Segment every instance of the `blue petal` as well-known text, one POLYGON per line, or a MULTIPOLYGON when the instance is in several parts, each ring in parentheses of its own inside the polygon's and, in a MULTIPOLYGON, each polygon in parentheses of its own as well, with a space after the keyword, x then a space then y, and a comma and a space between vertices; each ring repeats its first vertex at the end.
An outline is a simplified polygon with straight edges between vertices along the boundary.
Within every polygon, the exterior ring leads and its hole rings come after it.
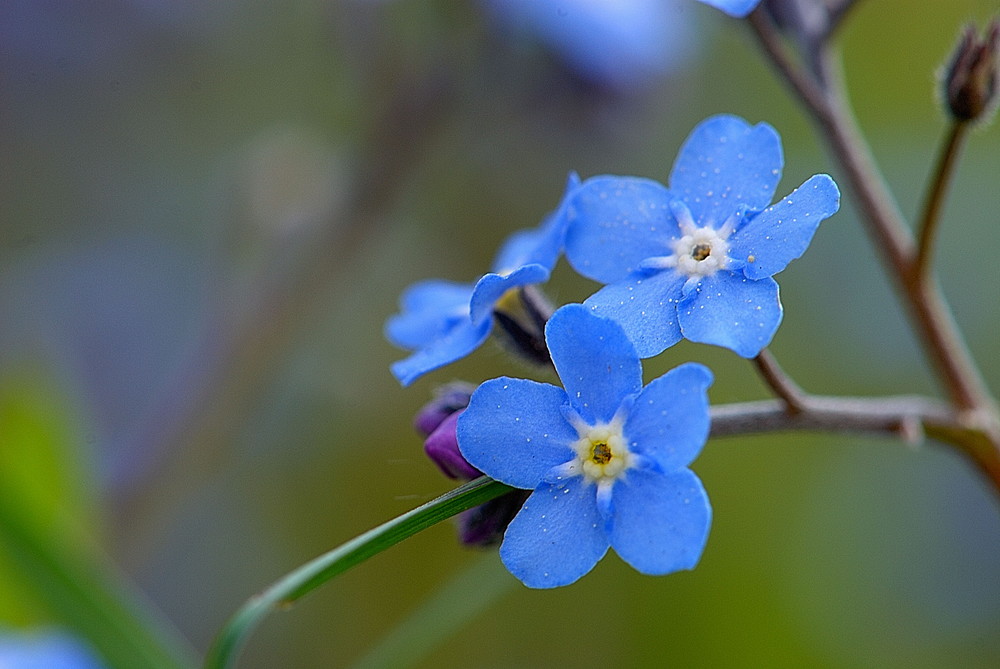
POLYGON ((452 325, 451 329, 405 359, 393 363, 389 368, 402 385, 407 386, 424 374, 466 356, 480 346, 488 336, 492 327, 492 322, 488 319, 477 325, 466 319, 452 325))
POLYGON ((772 279, 749 280, 741 275, 726 271, 721 271, 711 277, 706 278, 685 299, 679 308, 678 315, 684 337, 692 341, 726 347, 747 358, 754 357, 770 342, 782 319, 782 309, 779 300, 777 283, 772 279))
POLYGON ((613 494, 615 511, 610 530, 610 544, 621 558, 641 573, 659 575, 692 568, 698 563, 707 540, 711 519, 711 507, 699 478, 687 468, 663 474, 641 469, 628 470, 625 478, 615 483, 613 494))
POLYGON ((409 349, 416 349, 424 346, 436 338, 442 336, 452 328, 456 322, 468 319, 470 300, 473 294, 473 285, 440 280, 429 280, 413 284, 404 291, 401 298, 401 313, 390 317, 386 323, 385 334, 387 339, 395 345, 409 349))
POLYGON ((473 394, 468 407, 458 420, 458 443, 463 456, 476 468, 495 479, 514 487, 533 490, 548 471, 573 459, 575 455, 569 445, 579 439, 575 429, 567 423, 562 414, 562 407, 568 403, 565 392, 557 387, 528 380, 503 377, 485 382, 473 394))
POLYGON ((633 346, 620 326, 611 320, 594 315, 589 308, 578 304, 569 304, 556 311, 546 325, 546 340, 553 363, 562 381, 572 407, 589 424, 611 421, 626 396, 636 393, 642 388, 642 373, 641 364, 633 346))
POLYGON ((671 269, 646 276, 636 275, 624 281, 606 286, 593 295, 584 302, 595 314, 613 319, 622 326, 641 358, 647 358, 658 354, 681 339, 681 332, 677 316, 677 304, 681 297, 681 290, 686 279, 671 269))
POLYGON ((596 503, 595 486, 585 482, 581 475, 559 484, 544 483, 534 491, 508 527, 500 551, 501 560, 511 573, 530 588, 550 588, 571 584, 591 570, 608 550, 608 539, 596 503))
POLYGON ((495 304, 508 290, 531 284, 540 283, 546 281, 550 274, 549 270, 539 264, 530 264, 519 268, 507 275, 489 273, 480 278, 475 286, 471 299, 471 318, 473 322, 478 323, 488 320, 492 315, 495 304))
POLYGON ((707 438, 710 424, 707 388, 712 384, 712 375, 709 369, 697 363, 685 363, 648 384, 636 398, 623 428, 630 450, 652 461, 663 472, 687 466, 700 452, 707 438))
POLYGON ((646 179, 627 177, 601 176, 586 180, 570 200, 567 211, 569 222, 566 239, 566 253, 569 263, 583 276, 605 283, 610 283, 624 279, 648 257, 671 255, 670 241, 679 235, 678 226, 669 209, 670 194, 662 184, 646 179))
POLYGON ((670 178, 670 190, 681 197, 691 211, 697 225, 718 227, 744 203, 750 210, 761 210, 770 203, 781 174, 783 162, 780 138, 772 127, 763 123, 751 127, 745 120, 734 116, 721 115, 707 119, 695 128, 684 144, 674 165, 670 178))
POLYGON ((548 216, 538 228, 519 231, 510 236, 501 248, 493 264, 493 272, 498 273, 508 273, 518 267, 529 264, 539 264, 551 271, 563 249, 568 221, 566 215, 567 206, 572 194, 581 184, 579 177, 575 172, 570 172, 560 204, 554 212, 548 216))
POLYGON ((730 256, 737 260, 746 261, 743 271, 748 279, 757 279, 773 275, 783 270, 789 262, 802 255, 809 244, 820 222, 839 210, 839 189, 828 175, 817 175, 812 177, 787 197, 759 213, 734 234, 730 240, 730 256))
POLYGON ((704 3, 719 9, 731 16, 742 18, 746 16, 759 4, 761 0, 700 0, 704 3))

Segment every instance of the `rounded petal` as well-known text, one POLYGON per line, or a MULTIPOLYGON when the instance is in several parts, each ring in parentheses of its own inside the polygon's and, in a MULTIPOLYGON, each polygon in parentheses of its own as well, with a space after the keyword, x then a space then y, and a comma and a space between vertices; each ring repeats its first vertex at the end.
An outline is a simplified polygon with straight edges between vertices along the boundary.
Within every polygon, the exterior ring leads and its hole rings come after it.
POLYGON ((473 294, 473 285, 440 280, 426 280, 412 285, 403 292, 400 302, 402 312, 389 318, 386 323, 385 336, 392 343, 403 348, 412 349, 420 348, 449 331, 457 321, 468 318, 470 300, 473 294))
POLYGON ((649 383, 636 399, 622 429, 632 451, 652 461, 659 470, 665 472, 688 466, 701 451, 709 433, 710 422, 707 390, 713 379, 711 371, 698 363, 685 363, 649 383))
POLYGON ((664 474, 637 468, 629 471, 625 478, 615 483, 613 493, 614 515, 611 522, 610 543, 621 558, 641 573, 653 575, 661 575, 684 569, 691 569, 698 563, 706 543, 711 521, 711 508, 701 481, 690 469, 682 469, 664 474))
POLYGON ((569 263, 583 276, 605 283, 610 283, 624 279, 648 257, 671 255, 670 241, 679 235, 678 226, 669 208, 670 193, 663 185, 651 180, 631 177, 601 176, 586 180, 573 194, 567 208, 569 227, 566 234, 566 253, 569 263))
POLYGON ((744 261, 743 272, 748 279, 757 279, 773 275, 783 270, 788 263, 802 255, 808 246, 820 222, 835 213, 839 208, 839 189, 828 175, 815 175, 784 199, 759 213, 734 234, 730 240, 730 256, 739 261, 744 261))
POLYGON ((727 14, 734 17, 741 18, 745 17, 759 4, 761 0, 700 0, 704 3, 721 10, 727 14))
POLYGON ((642 368, 634 347, 620 326, 612 320, 594 315, 588 307, 578 304, 569 304, 556 311, 546 325, 546 341, 554 365, 562 381, 572 407, 587 423, 606 422, 612 419, 626 396, 639 392, 642 387, 642 368))
POLYGON ((771 277, 753 281, 733 272, 722 271, 703 280, 683 301, 678 310, 679 321, 684 337, 695 342, 711 344, 728 348, 746 358, 755 357, 772 339, 782 319, 782 309, 779 299, 777 283, 771 277))
POLYGON ((575 455, 570 446, 578 437, 575 429, 563 418, 562 409, 567 403, 566 392, 554 386, 527 380, 503 377, 485 382, 474 393, 467 408, 458 420, 458 447, 467 461, 479 470, 493 478, 514 487, 533 490, 550 470, 572 459, 575 455))
POLYGON ((470 310, 472 321, 478 323, 489 319, 492 315, 496 302, 509 290, 523 286, 547 281, 550 271, 539 264, 529 264, 518 268, 506 275, 491 273, 485 275, 476 283, 470 302, 471 306, 470 310))
POLYGON ((719 227, 744 203, 750 210, 761 210, 770 203, 781 175, 783 160, 780 138, 772 127, 764 123, 752 126, 739 117, 722 115, 708 118, 695 128, 685 142, 674 165, 670 178, 670 189, 686 203, 697 225, 719 227))
POLYGON ((643 276, 638 274, 621 282, 607 285, 584 302, 597 315, 610 318, 618 323, 632 342, 640 358, 652 357, 678 342, 682 337, 677 315, 677 305, 681 298, 681 290, 686 280, 672 269, 643 276))
POLYGON ((603 522, 597 509, 595 486, 585 483, 584 478, 579 476, 559 484, 544 483, 530 495, 521 510, 507 528, 500 551, 501 560, 511 573, 530 588, 551 588, 573 583, 591 570, 607 551, 609 545, 603 522))
POLYGON ((476 325, 466 318, 453 325, 450 330, 407 358, 393 363, 389 368, 402 385, 407 386, 424 374, 466 356, 480 346, 488 336, 492 327, 492 322, 488 320, 476 325))

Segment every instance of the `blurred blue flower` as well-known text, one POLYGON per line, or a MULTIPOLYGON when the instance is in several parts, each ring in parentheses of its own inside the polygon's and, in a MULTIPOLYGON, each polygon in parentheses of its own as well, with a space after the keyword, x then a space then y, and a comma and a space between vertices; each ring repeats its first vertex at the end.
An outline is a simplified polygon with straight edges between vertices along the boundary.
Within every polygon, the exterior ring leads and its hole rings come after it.
POLYGON ((641 363, 625 333, 613 321, 595 316, 583 305, 568 305, 555 312, 546 326, 546 342, 565 390, 548 384, 505 377, 488 381, 478 388, 458 422, 458 440, 463 455, 474 467, 510 486, 534 491, 507 529, 499 554, 507 568, 528 587, 545 588, 570 584, 589 572, 611 546, 628 563, 644 574, 663 574, 696 566, 706 542, 712 512, 700 480, 687 466, 701 451, 710 429, 706 391, 712 379, 709 369, 694 363, 684 364, 643 387, 641 363))
POLYGON ((495 259, 491 272, 484 275, 474 284, 464 284, 441 280, 422 281, 411 286, 401 295, 402 312, 390 318, 386 324, 385 335, 393 344, 416 351, 410 356, 391 365, 391 371, 405 387, 425 373, 466 356, 481 345, 491 332, 494 309, 500 300, 517 288, 546 281, 563 248, 566 222, 562 209, 568 197, 579 185, 579 179, 575 173, 569 176, 562 202, 556 212, 549 216, 539 228, 519 231, 508 238, 495 259))
POLYGON ((768 207, 780 178, 783 162, 780 138, 773 128, 763 123, 752 127, 739 117, 721 115, 710 118, 696 127, 682 148, 670 177, 670 189, 652 180, 628 177, 601 176, 588 179, 575 193, 566 209, 570 221, 566 242, 567 259, 578 272, 607 285, 584 302, 597 314, 617 320, 632 340, 641 358, 656 355, 682 338, 726 347, 745 357, 755 357, 771 340, 782 318, 778 286, 772 277, 805 251, 819 223, 839 209, 839 189, 828 175, 814 175, 788 197, 768 207))
POLYGON ((637 88, 655 76, 677 67, 695 47, 697 31, 692 29, 693 17, 682 8, 688 0, 561 0, 540 2, 536 0, 482 0, 497 21, 513 32, 535 38, 554 52, 580 76, 594 82, 618 88, 637 88))
POLYGON ((699 0, 702 2, 721 10, 726 13, 732 16, 741 18, 747 16, 762 0, 699 0))
POLYGON ((66 634, 54 631, 43 631, 28 633, 17 631, 0 629, 0 669, 101 669, 104 665, 95 658, 88 648, 74 638, 66 634))
MULTIPOLYGON (((496 21, 514 32, 533 37, 553 51, 577 73, 588 80, 618 88, 637 88, 654 77, 683 65, 695 50, 699 32, 695 25, 696 15, 687 10, 690 0, 506 0, 481 0, 496 21)), ((705 4, 715 7, 732 16, 745 17, 761 0, 700 0, 705 4)))

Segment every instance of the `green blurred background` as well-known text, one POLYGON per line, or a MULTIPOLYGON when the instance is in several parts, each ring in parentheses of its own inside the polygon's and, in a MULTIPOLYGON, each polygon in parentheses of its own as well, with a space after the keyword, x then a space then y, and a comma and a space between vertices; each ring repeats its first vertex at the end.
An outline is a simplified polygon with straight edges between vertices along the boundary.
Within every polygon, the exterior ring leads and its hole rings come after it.
MULTIPOLYGON (((75 3, 14 2, 0 10, 0 485, 9 508, 63 544, 66 556, 105 554, 201 653, 225 620, 246 598, 301 562, 453 487, 424 456, 410 418, 442 382, 539 373, 511 362, 494 343, 403 390, 387 370, 401 356, 380 334, 404 287, 422 278, 476 279, 508 233, 535 224, 557 204, 568 170, 666 178, 681 140, 703 117, 724 111, 776 126, 787 153, 782 195, 816 172, 837 174, 800 110, 764 65, 746 26, 698 3, 677 1, 673 10, 692 48, 671 70, 636 87, 605 86, 575 74, 541 43, 497 29, 491 14, 460 0, 237 2, 118 0, 75 3)), ((1000 504, 963 459, 935 444, 913 449, 894 441, 811 433, 711 441, 695 465, 713 501, 715 526, 698 570, 662 578, 641 577, 612 555, 574 586, 550 592, 530 592, 502 570, 494 553, 462 549, 446 522, 349 572, 290 611, 269 617, 244 652, 240 667, 441 666, 457 667, 644 666, 1000 667, 1000 504)), ((821 227, 807 255, 780 276, 786 318, 771 349, 798 382, 812 392, 866 395, 937 391, 846 196, 840 213, 821 227)), ((937 72, 965 22, 997 14, 997 0, 861 2, 842 33, 844 64, 856 110, 905 214, 913 217, 946 123, 935 92, 937 72)), ((1000 308, 994 258, 1000 250, 1000 126, 973 133, 947 205, 938 257, 943 287, 991 386, 1000 389, 1000 308)), ((727 351, 682 343, 646 365, 647 379, 692 358, 713 367, 715 404, 767 396, 750 365, 727 351)), ((65 624, 60 609, 0 542, 0 625, 65 624)), ((561 264, 550 289, 559 302, 583 300, 594 287, 561 264)))

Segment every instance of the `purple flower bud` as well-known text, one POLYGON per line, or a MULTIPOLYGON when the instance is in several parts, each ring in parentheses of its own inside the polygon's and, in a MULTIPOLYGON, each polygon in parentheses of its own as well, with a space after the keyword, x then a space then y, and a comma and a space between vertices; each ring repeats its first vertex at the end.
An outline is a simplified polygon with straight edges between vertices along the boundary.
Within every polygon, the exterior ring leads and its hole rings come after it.
POLYGON ((983 38, 979 39, 973 27, 967 27, 953 56, 945 76, 945 95, 948 106, 955 119, 959 121, 970 121, 980 118, 991 106, 995 99, 998 86, 998 62, 997 55, 1000 50, 1000 21, 994 20, 987 28, 983 38))
POLYGON ((470 480, 480 477, 482 473, 467 462, 459 450, 457 438, 457 419, 465 409, 461 409, 447 416, 433 432, 425 439, 425 451, 429 458, 434 461, 446 476, 456 479, 470 480))
POLYGON ((462 544, 472 546, 489 546, 499 543, 512 519, 519 512, 530 492, 525 490, 514 490, 490 501, 460 514, 458 518, 458 529, 459 539, 462 544))
POLYGON ((462 382, 454 382, 438 388, 435 398, 422 407, 414 418, 413 427, 424 436, 428 437, 436 430, 447 417, 464 408, 468 405, 472 393, 475 389, 473 385, 462 382))

